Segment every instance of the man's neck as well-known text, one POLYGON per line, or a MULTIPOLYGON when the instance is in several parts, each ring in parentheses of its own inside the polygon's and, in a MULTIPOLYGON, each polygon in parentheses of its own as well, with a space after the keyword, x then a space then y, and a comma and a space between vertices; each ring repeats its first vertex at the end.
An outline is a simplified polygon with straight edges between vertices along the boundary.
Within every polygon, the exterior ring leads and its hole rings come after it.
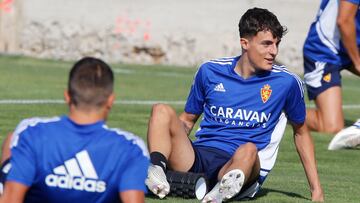
POLYGON ((235 67, 234 70, 236 73, 245 79, 246 79, 256 74, 256 70, 255 69, 251 63, 246 55, 247 54, 243 54, 237 62, 235 67))
POLYGON ((263 72, 265 71, 256 69, 255 65, 250 61, 246 54, 243 54, 237 62, 235 67, 234 70, 235 72, 243 78, 246 79, 250 77, 258 74, 263 72))
POLYGON ((78 124, 90 124, 95 123, 102 120, 105 120, 107 116, 107 113, 103 110, 86 110, 77 109, 76 107, 72 106, 70 106, 69 118, 73 121, 78 124))

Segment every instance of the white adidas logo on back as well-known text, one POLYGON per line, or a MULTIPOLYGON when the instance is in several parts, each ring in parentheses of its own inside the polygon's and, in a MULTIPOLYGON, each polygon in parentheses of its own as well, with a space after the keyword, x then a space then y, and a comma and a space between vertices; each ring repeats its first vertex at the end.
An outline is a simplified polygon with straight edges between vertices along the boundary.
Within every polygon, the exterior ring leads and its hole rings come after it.
POLYGON ((90 192, 98 192, 100 193, 106 191, 106 184, 103 180, 98 180, 98 176, 92 163, 88 153, 85 149, 75 155, 75 158, 70 159, 64 162, 64 165, 61 165, 53 169, 54 174, 50 174, 46 176, 45 181, 46 185, 53 187, 58 187, 64 189, 71 189, 90 192))
POLYGON ((223 83, 220 83, 216 85, 214 89, 214 91, 222 92, 226 92, 225 88, 224 87, 223 83))

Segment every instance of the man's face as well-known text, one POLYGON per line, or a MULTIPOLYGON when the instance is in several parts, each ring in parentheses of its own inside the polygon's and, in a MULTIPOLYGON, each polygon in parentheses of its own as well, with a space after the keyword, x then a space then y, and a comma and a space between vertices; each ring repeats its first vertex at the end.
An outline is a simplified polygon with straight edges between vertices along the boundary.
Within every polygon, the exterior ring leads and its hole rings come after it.
POLYGON ((278 46, 280 42, 280 40, 276 38, 275 39, 270 31, 261 31, 257 33, 257 35, 252 37, 248 39, 242 38, 241 44, 242 42, 243 47, 247 52, 248 58, 250 63, 255 70, 267 70, 267 71, 271 70, 273 64, 276 56, 278 52, 278 46))

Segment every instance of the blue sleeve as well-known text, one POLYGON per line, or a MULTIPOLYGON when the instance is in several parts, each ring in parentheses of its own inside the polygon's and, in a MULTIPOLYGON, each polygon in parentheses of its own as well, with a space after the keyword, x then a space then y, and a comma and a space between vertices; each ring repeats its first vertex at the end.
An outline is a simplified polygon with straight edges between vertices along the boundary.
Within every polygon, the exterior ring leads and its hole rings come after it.
POLYGON ((140 148, 136 146, 137 147, 133 147, 133 150, 127 152, 131 154, 129 155, 126 163, 122 163, 122 164, 126 164, 122 171, 118 171, 120 172, 120 182, 118 186, 118 191, 121 192, 128 190, 140 190, 145 192, 146 194, 147 190, 145 184, 145 180, 147 176, 147 172, 149 164, 149 159, 145 156, 140 148))
POLYGON ((36 171, 34 152, 33 148, 32 150, 33 145, 31 141, 31 135, 29 130, 24 130, 19 134, 15 134, 12 136, 16 136, 16 143, 12 145, 11 152, 11 159, 10 157, 11 168, 7 177, 7 181, 14 181, 23 184, 27 186, 31 186, 34 180, 36 171))
POLYGON ((185 107, 185 112, 199 115, 203 113, 203 108, 205 100, 205 96, 204 79, 204 65, 202 65, 198 70, 196 74, 195 75, 194 79, 185 107))
POLYGON ((306 110, 304 99, 304 97, 303 82, 299 79, 294 78, 296 77, 292 77, 292 78, 285 105, 285 112, 289 120, 297 124, 301 124, 305 122, 306 110))

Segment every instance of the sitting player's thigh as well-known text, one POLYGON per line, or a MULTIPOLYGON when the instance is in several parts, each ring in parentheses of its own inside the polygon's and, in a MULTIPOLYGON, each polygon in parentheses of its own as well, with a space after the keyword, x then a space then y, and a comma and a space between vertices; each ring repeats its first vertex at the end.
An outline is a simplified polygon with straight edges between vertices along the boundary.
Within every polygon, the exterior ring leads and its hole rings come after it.
POLYGON ((185 130, 184 125, 180 119, 176 119, 172 124, 171 129, 172 138, 171 139, 171 143, 172 147, 171 151, 168 162, 169 160, 170 165, 173 170, 185 172, 189 170, 193 164, 195 159, 195 155, 194 150, 191 143, 185 130))

